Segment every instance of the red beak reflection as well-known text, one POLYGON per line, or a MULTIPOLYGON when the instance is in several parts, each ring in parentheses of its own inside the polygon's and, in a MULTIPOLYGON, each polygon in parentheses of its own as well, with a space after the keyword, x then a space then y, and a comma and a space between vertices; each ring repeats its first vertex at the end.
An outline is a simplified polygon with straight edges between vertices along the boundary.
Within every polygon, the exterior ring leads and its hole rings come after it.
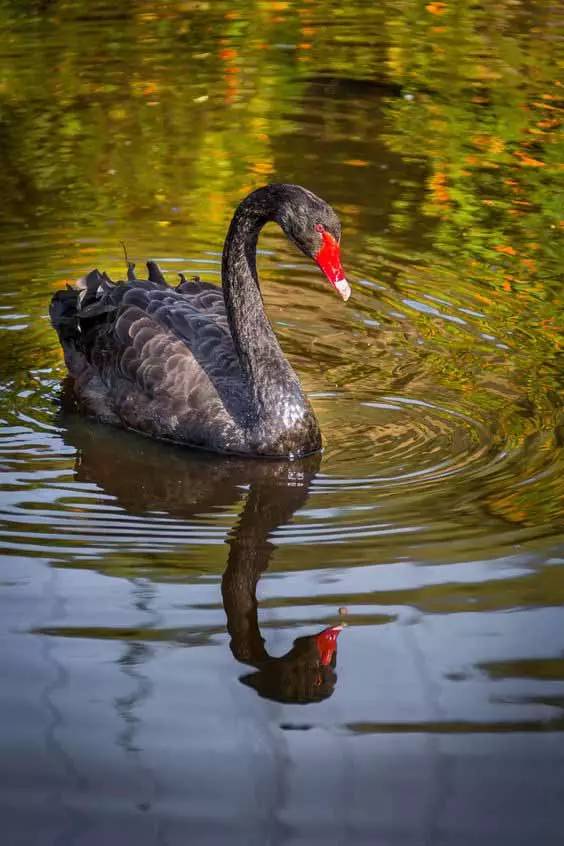
POLYGON ((337 638, 343 628, 341 624, 324 630, 314 637, 315 639, 322 666, 328 666, 332 659, 337 646, 337 638))
POLYGON ((351 290, 342 267, 340 259, 340 246, 333 236, 328 232, 324 230, 321 233, 323 243, 319 251, 315 256, 315 260, 329 281, 346 302, 350 296, 351 290))

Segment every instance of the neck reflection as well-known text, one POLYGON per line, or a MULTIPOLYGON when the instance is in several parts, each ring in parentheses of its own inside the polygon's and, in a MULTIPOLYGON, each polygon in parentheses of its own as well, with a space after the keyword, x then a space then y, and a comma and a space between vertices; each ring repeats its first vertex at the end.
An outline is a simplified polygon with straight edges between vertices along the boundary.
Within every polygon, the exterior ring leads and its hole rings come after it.
POLYGON ((298 462, 269 464, 252 483, 241 517, 230 534, 227 566, 222 581, 223 602, 227 617, 227 626, 231 639, 231 651, 238 661, 254 667, 255 671, 242 677, 241 682, 255 689, 261 697, 287 703, 305 703, 322 701, 332 694, 337 678, 335 670, 336 664, 337 639, 341 626, 330 627, 317 634, 296 639, 291 649, 282 657, 273 657, 267 652, 259 625, 256 592, 258 581, 268 566, 275 547, 270 539, 274 530, 288 522, 294 514, 306 501, 311 483, 319 468, 320 456, 316 455, 298 462))

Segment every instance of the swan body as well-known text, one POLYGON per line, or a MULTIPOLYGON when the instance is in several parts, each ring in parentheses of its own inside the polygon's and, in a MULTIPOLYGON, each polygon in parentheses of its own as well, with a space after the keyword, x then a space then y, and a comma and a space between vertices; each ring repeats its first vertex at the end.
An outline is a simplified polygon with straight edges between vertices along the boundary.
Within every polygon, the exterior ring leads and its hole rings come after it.
POLYGON ((264 223, 275 219, 298 248, 316 260, 335 289, 347 300, 349 291, 339 260, 340 224, 334 212, 324 201, 297 185, 271 185, 253 192, 237 208, 225 242, 222 264, 222 287, 199 281, 168 285, 155 262, 148 262, 148 280, 136 279, 132 263, 128 268, 128 280, 115 284, 104 274, 94 270, 75 286, 56 293, 50 307, 51 320, 59 336, 76 397, 86 412, 102 420, 158 438, 224 453, 259 456, 298 457, 321 449, 321 437, 317 419, 296 375, 284 355, 264 311, 255 262, 257 238, 264 223))

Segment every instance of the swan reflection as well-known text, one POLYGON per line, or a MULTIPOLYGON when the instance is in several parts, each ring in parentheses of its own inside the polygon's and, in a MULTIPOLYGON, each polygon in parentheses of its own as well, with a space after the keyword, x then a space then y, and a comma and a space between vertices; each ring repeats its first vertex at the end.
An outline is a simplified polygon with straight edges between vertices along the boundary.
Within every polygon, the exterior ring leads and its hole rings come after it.
POLYGON ((312 481, 319 469, 321 457, 317 454, 293 462, 218 456, 157 443, 95 424, 75 414, 66 413, 62 419, 65 441, 76 449, 75 475, 77 481, 96 484, 130 515, 142 516, 155 511, 177 518, 188 519, 209 513, 210 509, 235 504, 245 497, 242 511, 227 540, 229 550, 226 568, 222 580, 222 595, 233 657, 253 670, 240 678, 241 682, 255 690, 262 697, 285 703, 320 702, 331 695, 337 680, 336 668, 337 638, 343 626, 337 625, 295 640, 291 650, 279 657, 270 656, 259 626, 256 593, 258 581, 267 568, 276 546, 270 538, 276 529, 288 523, 306 501, 312 481))

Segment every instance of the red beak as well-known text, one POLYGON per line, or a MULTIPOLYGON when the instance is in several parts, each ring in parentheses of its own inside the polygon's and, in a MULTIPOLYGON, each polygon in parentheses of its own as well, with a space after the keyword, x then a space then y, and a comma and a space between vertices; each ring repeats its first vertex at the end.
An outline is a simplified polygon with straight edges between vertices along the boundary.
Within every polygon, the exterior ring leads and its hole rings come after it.
POLYGON ((337 638, 344 627, 341 625, 337 625, 326 629, 319 633, 315 638, 322 665, 327 666, 331 661, 337 645, 337 638))
POLYGON ((350 287, 345 277, 345 274, 340 261, 340 248, 339 244, 333 236, 328 232, 323 230, 321 234, 323 243, 320 249, 314 258, 317 263, 329 281, 342 297, 344 301, 347 301, 351 293, 350 287))

